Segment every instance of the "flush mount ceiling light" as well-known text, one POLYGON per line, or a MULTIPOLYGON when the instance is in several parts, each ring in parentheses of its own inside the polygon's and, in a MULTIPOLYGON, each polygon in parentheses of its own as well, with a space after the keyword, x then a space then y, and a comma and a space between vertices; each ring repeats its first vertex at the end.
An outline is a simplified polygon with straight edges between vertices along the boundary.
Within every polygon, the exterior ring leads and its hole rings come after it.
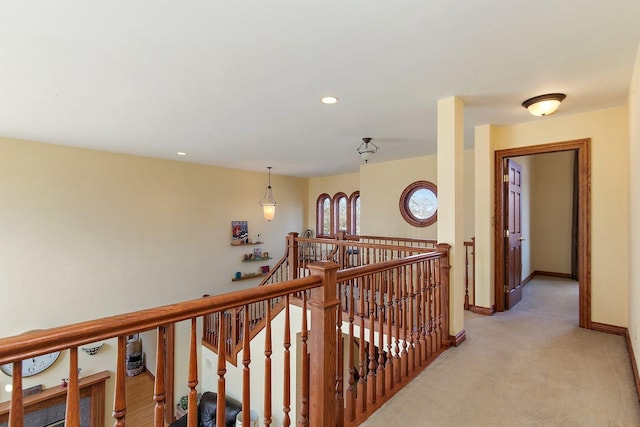
POLYGON ((363 161, 364 160, 366 164, 370 158, 373 154, 377 152, 378 148, 373 142, 371 142, 372 138, 368 137, 365 137, 360 145, 357 149, 357 151, 363 161))
POLYGON ((326 96, 321 99, 321 102, 325 104, 334 104, 338 102, 338 98, 337 98, 333 96, 326 96))
POLYGON ((268 185, 265 191, 265 194, 260 204, 263 208, 264 218, 268 221, 273 220, 275 216, 276 204, 277 204, 273 196, 272 192, 272 188, 270 184, 270 172, 272 168, 271 166, 267 167, 269 174, 269 178, 268 185))
POLYGON ((552 93, 538 96, 525 100, 522 104, 533 116, 546 116, 554 113, 560 104, 566 97, 566 95, 561 93, 552 93))

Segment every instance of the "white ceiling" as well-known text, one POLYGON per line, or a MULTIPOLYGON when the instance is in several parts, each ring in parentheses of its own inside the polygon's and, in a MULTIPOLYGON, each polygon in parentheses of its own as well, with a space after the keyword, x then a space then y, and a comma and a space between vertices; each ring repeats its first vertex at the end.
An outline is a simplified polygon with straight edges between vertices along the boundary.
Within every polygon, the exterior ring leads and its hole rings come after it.
POLYGON ((273 174, 307 177, 358 171, 361 162, 355 150, 363 137, 372 137, 380 149, 371 162, 387 161, 435 153, 437 99, 457 95, 465 102, 466 146, 473 146, 473 127, 480 124, 504 125, 535 120, 520 104, 524 99, 547 92, 565 92, 567 97, 556 114, 560 116, 625 104, 640 36, 640 0, 414 0, 398 1, 346 0, 133 0, 0 0, 0 136, 266 172, 266 166, 274 166, 273 174), (319 102, 323 95, 336 95, 341 101, 330 107, 319 102), (175 155, 179 150, 189 153, 184 159, 175 155))

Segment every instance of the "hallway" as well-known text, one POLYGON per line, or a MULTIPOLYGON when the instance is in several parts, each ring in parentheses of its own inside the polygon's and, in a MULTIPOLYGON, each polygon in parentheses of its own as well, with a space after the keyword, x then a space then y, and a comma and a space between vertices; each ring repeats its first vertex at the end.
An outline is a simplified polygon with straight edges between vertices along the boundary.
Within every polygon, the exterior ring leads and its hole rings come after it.
POLYGON ((538 276, 524 288, 523 299, 514 309, 488 317, 465 311, 466 341, 459 347, 448 350, 410 384, 402 390, 362 425, 367 426, 410 425, 429 426, 640 426, 640 409, 626 343, 623 337, 578 328, 578 284, 574 281, 538 276))

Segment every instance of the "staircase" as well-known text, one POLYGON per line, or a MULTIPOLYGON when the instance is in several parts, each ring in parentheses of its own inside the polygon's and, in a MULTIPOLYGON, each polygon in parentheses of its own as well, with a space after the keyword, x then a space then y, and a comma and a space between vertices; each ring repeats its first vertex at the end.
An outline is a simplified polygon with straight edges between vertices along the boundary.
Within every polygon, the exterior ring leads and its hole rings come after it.
MULTIPOLYGON (((287 238, 287 250, 270 274, 259 286, 271 286, 280 278, 290 280, 309 276, 317 264, 334 263, 338 266, 337 277, 337 311, 334 340, 337 360, 344 361, 338 364, 335 386, 338 412, 335 418, 344 420, 344 425, 357 425, 379 407, 449 346, 448 323, 448 245, 437 245, 432 241, 342 235, 335 239, 298 238, 297 233, 290 233, 287 238)), ((245 330, 251 341, 290 304, 302 306, 305 320, 308 315, 307 305, 310 295, 310 291, 294 294, 287 298, 278 298, 247 305, 225 312, 222 323, 218 312, 204 317, 203 345, 217 353, 221 336, 219 327, 224 327, 224 358, 232 364, 238 367, 238 356, 246 345, 245 330)), ((308 357, 303 356, 302 364, 309 363, 308 357)), ((303 400, 301 412, 307 411, 303 400)), ((301 353, 308 355, 306 346, 301 353)), ((286 335, 284 341, 291 343, 286 335)), ((302 371, 311 372, 303 366, 302 371)), ((289 318, 288 310, 284 317, 289 318)))

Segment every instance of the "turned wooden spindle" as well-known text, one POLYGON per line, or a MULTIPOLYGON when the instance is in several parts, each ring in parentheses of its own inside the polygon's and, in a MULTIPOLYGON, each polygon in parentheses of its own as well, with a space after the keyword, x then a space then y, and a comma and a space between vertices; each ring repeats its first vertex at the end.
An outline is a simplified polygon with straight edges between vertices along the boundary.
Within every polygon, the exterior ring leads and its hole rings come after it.
POLYGON ((154 409, 154 427, 164 427, 165 425, 166 394, 165 383, 165 359, 166 329, 163 325, 157 328, 156 368, 156 371, 154 385, 154 393, 153 398, 155 402, 154 409))
POLYGON ((69 378, 67 388, 67 392, 65 416, 65 426, 74 427, 80 427, 80 404, 79 379, 78 356, 78 347, 71 347, 69 350, 69 378))
POLYGON ((115 419, 114 427, 124 427, 125 423, 126 407, 126 340, 126 336, 118 336, 116 369, 115 392, 113 416, 115 419))
POLYGON ((264 403, 264 414, 263 414, 265 426, 270 426, 272 422, 272 401, 271 397, 272 393, 272 370, 271 366, 272 344, 272 332, 271 325, 272 321, 271 312, 271 301, 270 299, 266 301, 266 313, 265 342, 265 349, 264 353, 265 357, 265 364, 264 403))

